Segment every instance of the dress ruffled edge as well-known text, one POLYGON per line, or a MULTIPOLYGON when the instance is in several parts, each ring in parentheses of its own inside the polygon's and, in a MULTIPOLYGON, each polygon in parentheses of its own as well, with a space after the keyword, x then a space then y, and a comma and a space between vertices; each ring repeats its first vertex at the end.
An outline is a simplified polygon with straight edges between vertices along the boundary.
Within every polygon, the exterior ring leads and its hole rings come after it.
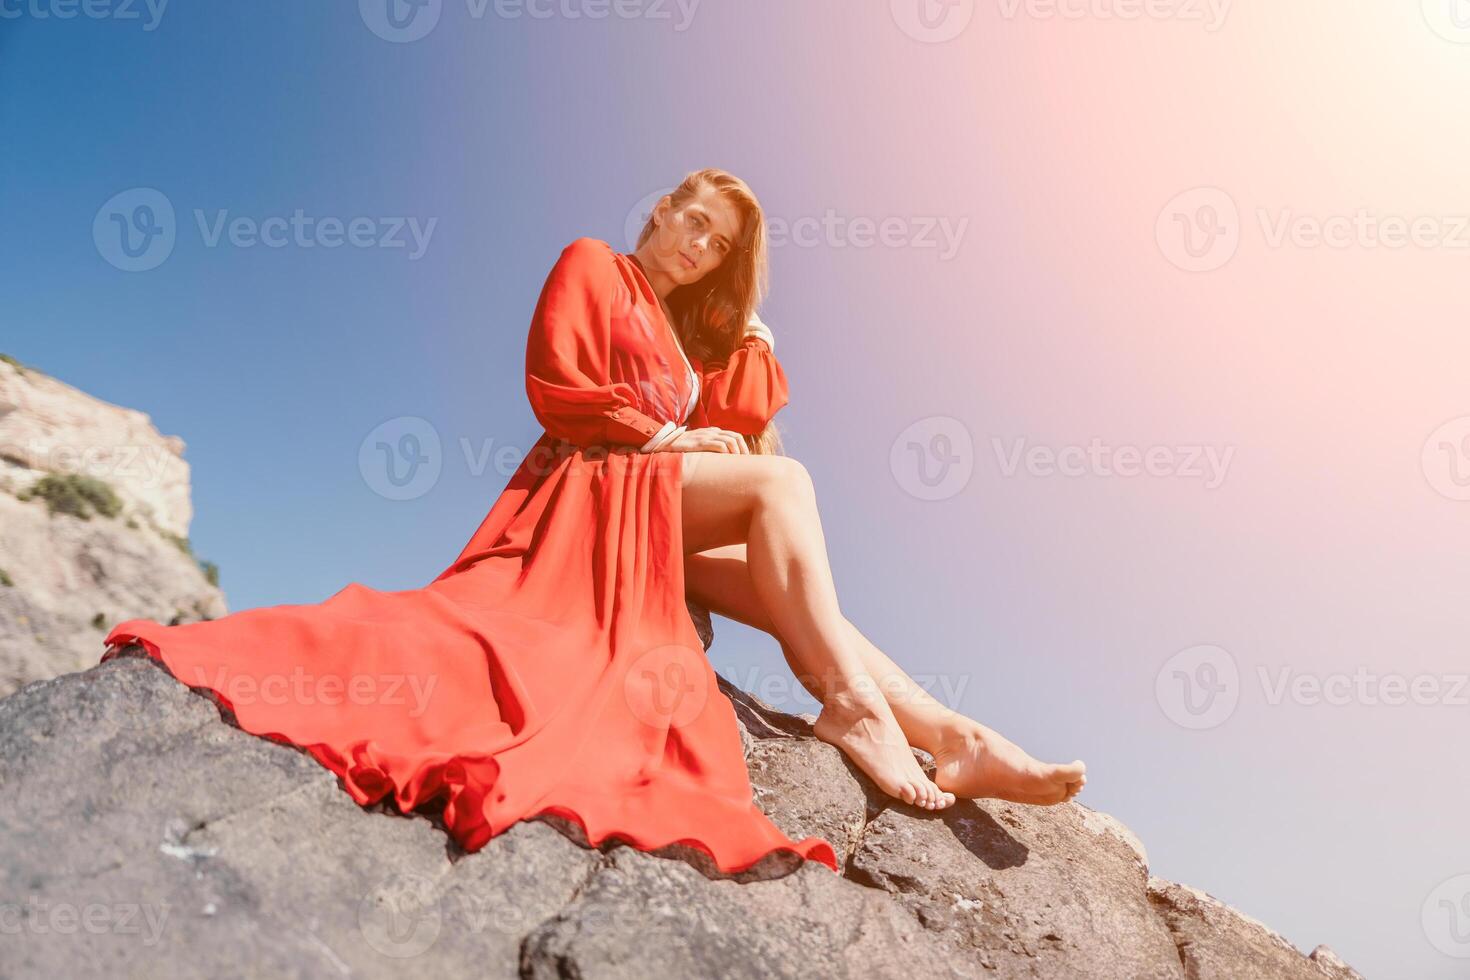
POLYGON ((227 695, 207 684, 191 685, 177 677, 156 642, 135 633, 112 631, 104 640, 107 648, 98 663, 114 659, 125 646, 140 645, 172 678, 195 691, 205 691, 220 710, 228 713, 227 722, 242 731, 305 752, 338 777, 344 790, 360 806, 371 806, 391 794, 400 813, 428 816, 442 812, 443 830, 466 852, 476 852, 515 822, 548 816, 570 824, 586 846, 598 849, 606 842, 623 842, 645 853, 686 848, 702 856, 703 872, 729 876, 792 870, 802 862, 811 859, 841 874, 833 845, 824 838, 809 835, 791 846, 779 843, 748 862, 723 864, 709 843, 690 837, 658 839, 610 826, 565 803, 551 803, 497 828, 485 817, 483 802, 497 781, 501 768, 493 757, 455 754, 418 765, 400 787, 374 759, 372 740, 355 741, 349 748, 350 758, 325 743, 299 743, 280 732, 254 730, 241 724, 227 695))

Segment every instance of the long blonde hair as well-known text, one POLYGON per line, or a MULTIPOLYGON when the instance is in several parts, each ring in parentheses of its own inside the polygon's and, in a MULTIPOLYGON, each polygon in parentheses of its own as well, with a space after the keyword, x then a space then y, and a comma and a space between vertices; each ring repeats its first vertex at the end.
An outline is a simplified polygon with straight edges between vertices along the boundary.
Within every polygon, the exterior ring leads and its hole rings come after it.
MULTIPOLYGON (((688 354, 707 362, 727 360, 741 345, 743 330, 767 291, 769 279, 766 226, 761 206, 749 186, 736 176, 714 167, 690 172, 670 194, 672 209, 698 196, 701 187, 709 187, 734 207, 742 220, 739 239, 717 269, 694 283, 673 289, 665 299, 674 317, 674 326, 688 354)), ((784 455, 784 447, 773 420, 758 434, 744 437, 751 452, 784 455)), ((651 213, 634 246, 641 247, 653 234, 656 227, 651 213)))

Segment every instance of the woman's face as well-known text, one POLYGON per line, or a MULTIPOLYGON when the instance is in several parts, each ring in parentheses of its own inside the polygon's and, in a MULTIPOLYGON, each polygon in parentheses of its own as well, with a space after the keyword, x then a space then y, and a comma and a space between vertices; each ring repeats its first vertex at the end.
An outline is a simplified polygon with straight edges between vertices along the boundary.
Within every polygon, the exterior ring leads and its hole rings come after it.
POLYGON ((720 266, 732 253, 740 231, 740 216, 733 205, 713 189, 703 185, 696 196, 673 208, 670 196, 664 196, 653 210, 657 225, 648 243, 661 270, 679 286, 698 281, 720 266))

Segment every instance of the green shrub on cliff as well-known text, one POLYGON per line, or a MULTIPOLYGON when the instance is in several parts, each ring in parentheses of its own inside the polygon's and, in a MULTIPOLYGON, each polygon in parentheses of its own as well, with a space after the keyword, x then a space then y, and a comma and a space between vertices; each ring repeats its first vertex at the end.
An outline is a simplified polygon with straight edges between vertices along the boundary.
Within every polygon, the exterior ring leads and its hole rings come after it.
POLYGON ((79 474, 52 474, 44 477, 18 496, 22 501, 37 497, 45 500, 50 514, 65 513, 88 521, 94 512, 108 518, 115 517, 121 512, 122 503, 110 486, 102 480, 79 474))

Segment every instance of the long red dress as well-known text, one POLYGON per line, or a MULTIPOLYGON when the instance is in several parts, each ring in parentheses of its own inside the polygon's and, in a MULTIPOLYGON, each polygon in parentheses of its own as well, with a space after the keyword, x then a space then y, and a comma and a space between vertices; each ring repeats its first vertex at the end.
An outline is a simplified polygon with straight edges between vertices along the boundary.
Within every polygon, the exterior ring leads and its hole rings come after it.
POLYGON ((787 401, 786 379, 766 342, 749 337, 723 365, 687 364, 639 262, 597 239, 581 238, 566 246, 543 287, 531 325, 526 358, 526 391, 544 432, 452 565, 422 589, 385 592, 352 582, 323 602, 247 609, 210 621, 167 626, 143 618, 120 622, 105 637, 107 661, 122 644, 140 643, 181 681, 214 691, 245 731, 302 747, 337 775, 359 805, 392 796, 402 813, 432 803, 456 842, 472 852, 517 821, 546 812, 576 821, 594 846, 613 836, 645 851, 680 842, 706 852, 723 873, 743 871, 775 850, 790 851, 838 870, 834 848, 820 837, 790 840, 754 804, 732 704, 720 690, 686 606, 681 518, 681 453, 638 451, 673 423, 757 432, 787 401))

